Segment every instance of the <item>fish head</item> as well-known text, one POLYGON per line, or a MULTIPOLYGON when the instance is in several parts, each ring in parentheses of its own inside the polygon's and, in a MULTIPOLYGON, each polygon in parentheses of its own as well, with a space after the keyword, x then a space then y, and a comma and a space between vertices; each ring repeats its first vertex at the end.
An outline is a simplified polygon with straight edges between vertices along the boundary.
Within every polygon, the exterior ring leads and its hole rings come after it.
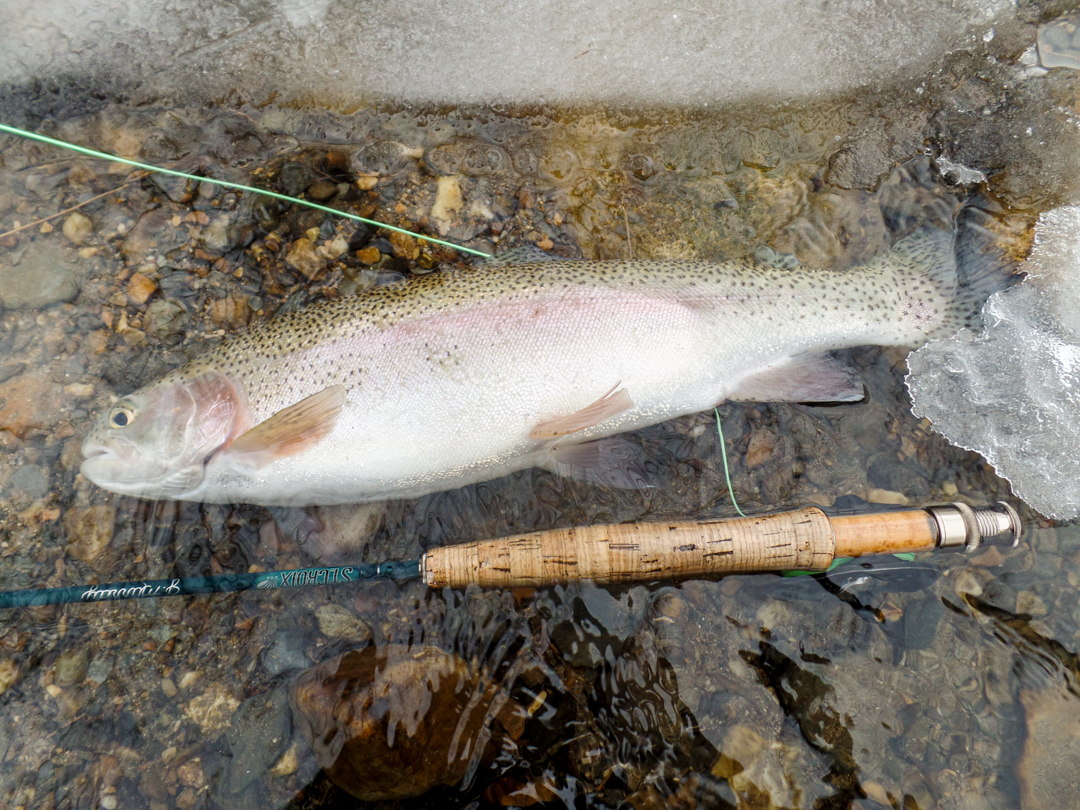
POLYGON ((83 461, 80 471, 86 478, 105 489, 122 494, 146 498, 179 499, 199 486, 204 477, 207 463, 248 427, 246 413, 235 386, 227 377, 216 372, 193 376, 171 376, 122 398, 97 421, 82 445, 83 461))

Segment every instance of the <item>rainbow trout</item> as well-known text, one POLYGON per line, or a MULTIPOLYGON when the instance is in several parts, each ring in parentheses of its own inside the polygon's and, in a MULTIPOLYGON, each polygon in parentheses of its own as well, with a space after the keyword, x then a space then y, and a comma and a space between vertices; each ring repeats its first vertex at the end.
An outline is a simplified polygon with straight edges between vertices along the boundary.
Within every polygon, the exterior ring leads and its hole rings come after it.
POLYGON ((957 263, 956 232, 926 226, 897 241, 889 251, 864 266, 840 273, 800 268, 793 258, 769 252, 720 264, 686 261, 548 261, 432 274, 324 303, 257 325, 119 402, 94 426, 83 446, 82 474, 107 490, 139 497, 274 505, 324 505, 416 496, 492 478, 532 466, 555 468, 618 486, 633 476, 613 435, 710 408, 725 400, 857 402, 865 395, 861 382, 825 354, 830 350, 868 344, 914 346, 957 330, 1002 283, 999 274, 957 263))

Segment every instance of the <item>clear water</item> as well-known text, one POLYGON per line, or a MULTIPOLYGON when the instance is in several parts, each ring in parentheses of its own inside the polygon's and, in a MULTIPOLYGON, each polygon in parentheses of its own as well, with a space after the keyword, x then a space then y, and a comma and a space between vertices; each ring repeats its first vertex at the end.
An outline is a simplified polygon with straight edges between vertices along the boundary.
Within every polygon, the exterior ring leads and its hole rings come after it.
MULTIPOLYGON (((338 694, 315 667, 357 648, 356 671, 375 662, 384 674, 396 748, 378 726, 350 765, 333 766, 332 776, 374 801, 376 777, 360 768, 379 761, 381 800, 403 807, 544 803, 551 806, 1001 808, 1059 806, 1072 796, 1080 578, 1080 532, 1023 510, 1029 529, 1018 549, 931 556, 870 578, 790 579, 761 575, 607 590, 585 583, 533 592, 432 592, 415 582, 11 611, 0 624, 0 804, 28 808, 352 807, 357 803, 319 769, 337 752, 326 734, 309 743, 301 711, 338 694), (429 756, 399 759, 410 728, 429 756)), ((635 435, 656 462, 657 489, 633 492, 603 490, 536 470, 415 501, 321 511, 325 534, 301 548, 290 534, 298 516, 252 507, 141 502, 104 493, 77 475, 80 437, 108 403, 255 319, 373 283, 377 274, 348 253, 312 282, 281 264, 292 241, 317 227, 319 243, 353 235, 354 226, 198 185, 137 175, 9 137, 0 142, 0 234, 81 203, 92 229, 63 234, 65 217, 0 237, 0 271, 75 284, 66 303, 11 305, 0 316, 0 588, 19 588, 301 566, 319 561, 415 558, 424 548, 520 531, 589 523, 731 514, 712 414, 689 416, 635 435)), ((894 163, 920 152, 929 131, 954 161, 975 163, 990 134, 1040 127, 1040 142, 999 137, 991 187, 1020 231, 1070 191, 1063 171, 1077 134, 1054 105, 1076 89, 1071 74, 1054 73, 1029 86, 1009 69, 959 59, 917 91, 707 115, 363 110, 347 115, 274 108, 203 109, 114 106, 42 127, 59 138, 230 179, 340 193, 365 216, 429 226, 478 247, 539 242, 568 257, 726 257, 769 244, 813 266, 853 266, 882 250, 888 238, 870 185, 894 163), (443 225, 430 219, 439 176, 457 175, 467 207, 443 225), (969 114, 971 99, 985 84, 992 115, 969 114)), ((1009 497, 1008 487, 978 456, 951 447, 908 411, 903 352, 866 348, 847 353, 868 382, 867 403, 840 407, 734 403, 721 407, 737 498, 746 511, 780 510, 808 503, 838 508, 962 499, 978 504, 1009 497)), ((392 256, 381 270, 414 272, 447 255, 435 253, 413 266, 392 256)))

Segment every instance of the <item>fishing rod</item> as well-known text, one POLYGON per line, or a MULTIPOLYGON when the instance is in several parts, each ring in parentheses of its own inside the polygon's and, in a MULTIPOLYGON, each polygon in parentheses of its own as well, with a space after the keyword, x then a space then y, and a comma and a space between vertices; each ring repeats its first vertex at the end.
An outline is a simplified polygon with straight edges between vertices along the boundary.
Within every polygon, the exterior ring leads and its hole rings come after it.
POLYGON ((958 548, 972 551, 987 543, 1017 545, 1022 528, 1017 511, 1005 502, 977 509, 958 502, 919 509, 855 515, 829 516, 816 507, 766 515, 698 521, 653 522, 571 528, 529 533, 429 550, 418 560, 76 586, 0 592, 0 608, 92 602, 338 584, 378 579, 403 580, 421 578, 429 588, 463 588, 471 584, 493 588, 540 587, 568 581, 591 580, 604 584, 664 580, 681 580, 735 573, 799 570, 824 571, 841 558, 958 548))

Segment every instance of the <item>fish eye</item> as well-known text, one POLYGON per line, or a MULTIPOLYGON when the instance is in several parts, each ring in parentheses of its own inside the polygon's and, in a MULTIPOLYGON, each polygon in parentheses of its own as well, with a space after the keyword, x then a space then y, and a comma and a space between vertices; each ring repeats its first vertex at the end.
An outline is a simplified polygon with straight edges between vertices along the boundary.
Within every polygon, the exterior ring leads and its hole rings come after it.
POLYGON ((129 404, 120 404, 113 409, 109 416, 109 423, 112 428, 122 428, 128 425, 134 419, 136 414, 134 409, 129 404))

